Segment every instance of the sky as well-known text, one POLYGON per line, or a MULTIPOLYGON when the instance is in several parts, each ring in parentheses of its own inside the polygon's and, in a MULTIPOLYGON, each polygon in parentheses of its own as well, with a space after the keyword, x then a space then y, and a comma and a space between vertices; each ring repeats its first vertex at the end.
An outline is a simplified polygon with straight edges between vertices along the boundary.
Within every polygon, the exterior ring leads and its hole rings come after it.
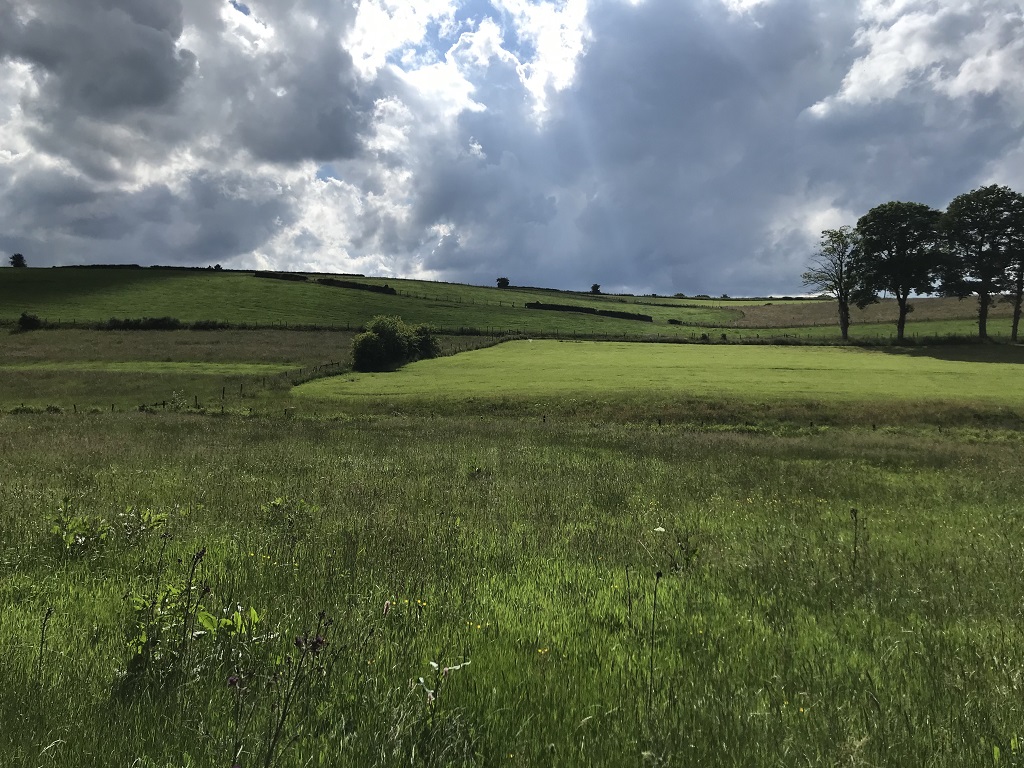
POLYGON ((492 285, 500 275, 515 284, 611 292, 758 295, 795 293, 823 229, 854 223, 872 206, 903 199, 943 208, 957 195, 993 183, 1024 191, 1024 7, 1014 0, 245 0, 0 0, 0 254, 23 253, 31 266, 89 263, 133 263, 356 273, 492 285))

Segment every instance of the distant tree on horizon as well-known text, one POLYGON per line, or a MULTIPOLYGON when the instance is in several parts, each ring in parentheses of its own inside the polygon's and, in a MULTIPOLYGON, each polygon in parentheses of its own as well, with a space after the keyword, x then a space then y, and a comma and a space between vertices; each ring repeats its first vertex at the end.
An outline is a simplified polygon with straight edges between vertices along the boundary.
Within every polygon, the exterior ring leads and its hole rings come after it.
POLYGON ((498 277, 496 281, 497 287, 503 289, 510 287, 510 282, 509 278, 505 277, 498 277))
POLYGON ((16 268, 27 268, 27 262, 24 256, 20 253, 15 253, 10 257, 9 261, 11 267, 16 268))
POLYGON ((600 284, 595 283, 591 285, 590 293, 595 294, 599 294, 601 293, 600 288, 600 284))

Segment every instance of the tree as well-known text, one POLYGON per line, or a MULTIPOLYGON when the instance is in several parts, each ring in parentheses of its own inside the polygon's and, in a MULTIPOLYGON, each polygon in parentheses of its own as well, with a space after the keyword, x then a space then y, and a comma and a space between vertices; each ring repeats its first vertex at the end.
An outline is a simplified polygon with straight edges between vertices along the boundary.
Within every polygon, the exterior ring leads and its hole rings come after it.
POLYGON ((1013 303, 1013 316, 1011 330, 1011 342, 1018 342, 1018 332, 1024 301, 1024 235, 1016 237, 1009 243, 1010 262, 1008 270, 1009 296, 1005 299, 1013 303))
POLYGON ((590 293, 595 294, 600 294, 600 284, 595 283, 591 285, 590 293))
POLYGON ((1024 235, 1024 197, 1009 188, 991 185, 960 195, 951 202, 941 220, 942 231, 949 249, 949 259, 944 263, 942 293, 962 298, 975 293, 978 297, 978 338, 987 338, 987 319, 990 308, 1000 293, 1010 286, 1010 269, 1014 253, 1014 246, 1024 235))
POLYGON ((860 242, 853 264, 856 280, 863 289, 856 299, 857 306, 861 308, 877 300, 877 293, 887 292, 894 296, 898 304, 897 341, 903 341, 907 316, 912 310, 909 300, 911 294, 929 293, 933 290, 942 254, 938 226, 941 213, 925 204, 893 201, 875 207, 859 219, 856 227, 860 242))
POLYGON ((27 267, 27 263, 25 258, 21 253, 16 253, 11 256, 9 260, 11 267, 18 268, 23 268, 27 267))
POLYGON ((851 323, 850 312, 850 304, 860 297, 857 283, 852 267, 859 244, 860 238, 857 230, 849 226, 843 226, 838 229, 827 229, 822 231, 820 246, 819 250, 812 260, 807 271, 802 274, 803 285, 837 299, 839 323, 842 340, 848 340, 849 327, 851 323))
POLYGON ((501 289, 509 288, 510 282, 509 278, 505 277, 499 277, 496 281, 497 287, 501 289))

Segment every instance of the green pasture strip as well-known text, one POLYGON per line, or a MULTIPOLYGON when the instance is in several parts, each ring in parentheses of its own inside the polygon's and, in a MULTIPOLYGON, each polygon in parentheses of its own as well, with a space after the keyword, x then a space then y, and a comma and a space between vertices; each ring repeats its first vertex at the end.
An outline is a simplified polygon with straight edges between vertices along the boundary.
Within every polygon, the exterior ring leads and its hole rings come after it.
POLYGON ((960 360, 960 347, 935 347, 916 355, 889 348, 645 344, 539 341, 516 341, 454 357, 414 363, 392 373, 354 374, 311 382, 299 388, 296 393, 347 398, 404 397, 565 396, 656 392, 692 396, 726 396, 762 400, 794 398, 862 400, 905 399, 982 401, 1017 406, 1024 404, 1024 387, 1020 387, 1024 348, 992 347, 992 362, 981 362, 984 353, 968 347, 969 360, 960 360))
POLYGON ((0 366, 0 410, 9 410, 22 406, 55 407, 69 412, 76 409, 129 410, 139 406, 180 401, 182 407, 247 409, 256 407, 269 398, 273 399, 290 386, 288 379, 280 374, 269 376, 199 374, 178 369, 160 372, 118 371, 108 369, 71 371, 58 368, 10 370, 0 366))
POLYGON ((961 437, 955 432, 832 430, 826 435, 714 433, 672 428, 405 416, 338 421, 67 414, 0 418, 0 650, 0 764, 66 766, 387 765, 604 766, 675 764, 753 768, 799 765, 926 765, 944 768, 1019 762, 1024 705, 1018 672, 1024 664, 1019 604, 1024 587, 1019 481, 1024 465, 1017 432, 961 437))
POLYGON ((229 363, 282 365, 295 368, 349 359, 353 333, 326 331, 254 330, 178 331, 106 331, 60 328, 27 333, 0 333, 0 360, 8 363, 86 360, 126 362, 132 361, 229 363))
POLYGON ((155 374, 170 373, 202 375, 237 376, 253 376, 278 374, 291 370, 291 366, 275 364, 218 363, 202 362, 151 362, 133 361, 127 362, 105 361, 86 361, 11 363, 0 361, 0 371, 58 371, 72 374, 78 372, 147 373, 155 374))

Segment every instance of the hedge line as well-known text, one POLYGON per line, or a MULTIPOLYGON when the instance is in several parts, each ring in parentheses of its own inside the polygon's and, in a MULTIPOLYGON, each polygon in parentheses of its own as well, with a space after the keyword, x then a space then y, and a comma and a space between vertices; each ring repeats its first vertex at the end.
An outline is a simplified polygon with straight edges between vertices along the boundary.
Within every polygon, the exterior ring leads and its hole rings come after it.
POLYGON ((328 286, 361 290, 390 295, 397 295, 397 290, 387 285, 381 286, 331 278, 320 278, 315 281, 320 284, 328 286))
POLYGON ((614 318, 647 322, 653 322, 652 316, 637 313, 625 312, 613 310, 601 310, 589 307, 571 305, 551 304, 539 302, 528 302, 525 306, 529 309, 533 309, 572 312, 582 313, 614 318))
POLYGON ((282 272, 264 271, 254 271, 254 277, 274 279, 299 282, 303 282, 308 280, 307 276, 302 274, 282 272))

